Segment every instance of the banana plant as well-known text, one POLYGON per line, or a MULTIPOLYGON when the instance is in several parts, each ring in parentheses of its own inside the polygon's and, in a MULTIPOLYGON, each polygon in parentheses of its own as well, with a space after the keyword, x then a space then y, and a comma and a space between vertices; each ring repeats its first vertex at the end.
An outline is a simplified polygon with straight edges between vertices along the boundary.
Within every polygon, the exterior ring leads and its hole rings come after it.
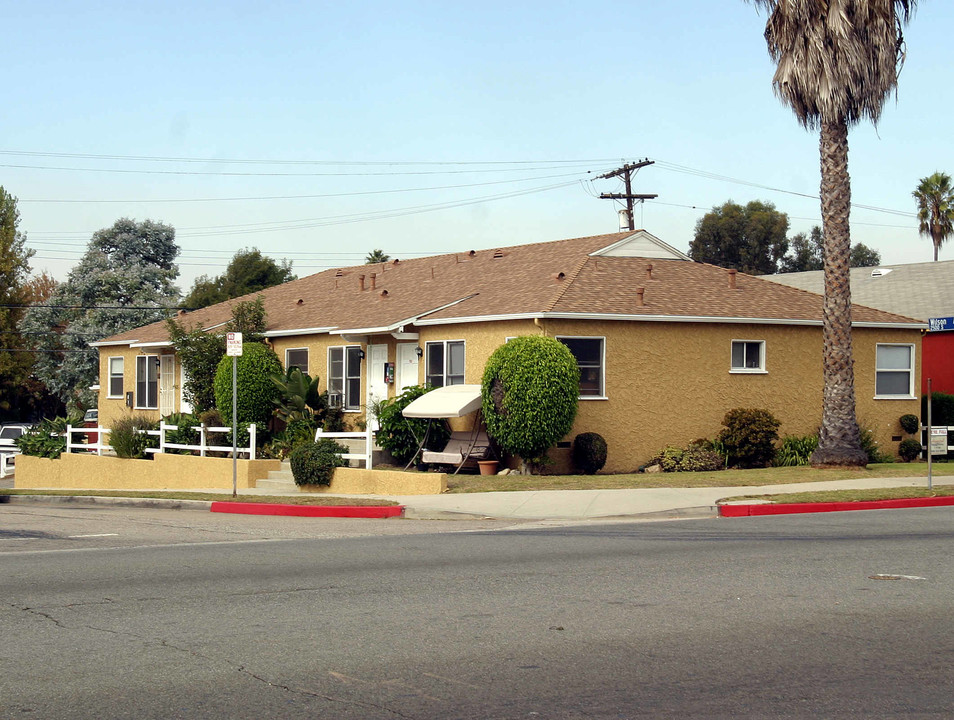
POLYGON ((281 392, 281 396, 273 401, 276 406, 274 413, 277 417, 287 423, 298 420, 311 419, 324 408, 321 396, 318 392, 319 377, 312 378, 297 367, 291 367, 283 374, 274 374, 269 376, 272 381, 281 392))

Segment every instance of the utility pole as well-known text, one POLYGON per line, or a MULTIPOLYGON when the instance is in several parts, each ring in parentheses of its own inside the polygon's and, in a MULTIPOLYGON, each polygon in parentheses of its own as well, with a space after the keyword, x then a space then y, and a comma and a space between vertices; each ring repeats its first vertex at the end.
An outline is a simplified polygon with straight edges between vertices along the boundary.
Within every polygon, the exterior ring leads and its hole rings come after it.
POLYGON ((627 213, 629 230, 635 230, 634 215, 634 200, 642 201, 657 198, 658 194, 632 194, 631 181, 633 172, 644 167, 655 163, 647 159, 634 163, 626 163, 622 167, 599 176, 597 179, 606 179, 623 176, 626 192, 622 194, 618 193, 604 193, 600 194, 600 199, 625 199, 627 203, 627 213))

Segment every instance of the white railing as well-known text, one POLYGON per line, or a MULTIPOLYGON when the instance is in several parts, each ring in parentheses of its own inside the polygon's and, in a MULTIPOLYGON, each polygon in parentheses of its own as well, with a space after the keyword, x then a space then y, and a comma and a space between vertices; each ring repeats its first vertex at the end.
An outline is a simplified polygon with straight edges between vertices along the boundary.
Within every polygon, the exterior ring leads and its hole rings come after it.
POLYGON ((373 437, 373 431, 369 426, 365 431, 359 432, 325 432, 319 428, 316 432, 315 437, 316 442, 322 438, 339 439, 363 439, 365 443, 365 453, 342 453, 342 458, 348 460, 356 460, 363 461, 367 469, 372 469, 373 437))
MULTIPOLYGON (((178 430, 178 426, 160 422, 160 430, 137 430, 141 433, 159 438, 159 448, 146 448, 146 453, 163 453, 169 450, 181 450, 196 451, 204 458, 208 452, 231 452, 233 446, 209 445, 207 441, 210 433, 231 433, 231 427, 192 426, 191 429, 199 433, 199 444, 170 443, 166 441, 166 432, 178 430)), ((67 441, 66 452, 94 452, 100 456, 105 451, 112 451, 113 447, 103 441, 103 434, 111 432, 109 428, 100 427, 92 428, 78 428, 68 425, 66 432, 67 441), (85 436, 98 432, 96 443, 74 442, 72 437, 77 434, 85 436)), ((255 423, 249 425, 249 447, 237 447, 238 453, 247 455, 249 459, 255 459, 255 452, 257 436, 255 423)))
POLYGON ((20 451, 17 447, 12 449, 0 452, 0 479, 8 477, 9 473, 8 468, 8 463, 12 460, 14 456, 20 454, 20 451))

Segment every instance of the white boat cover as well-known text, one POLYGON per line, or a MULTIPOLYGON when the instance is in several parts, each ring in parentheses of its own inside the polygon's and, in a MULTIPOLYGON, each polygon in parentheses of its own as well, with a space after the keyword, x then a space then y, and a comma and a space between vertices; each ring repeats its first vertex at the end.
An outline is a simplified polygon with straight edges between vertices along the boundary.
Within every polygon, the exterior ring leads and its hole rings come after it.
POLYGON ((477 411, 481 406, 481 385, 459 384, 437 388, 414 400, 403 411, 403 416, 410 418, 443 418, 462 417, 477 411))

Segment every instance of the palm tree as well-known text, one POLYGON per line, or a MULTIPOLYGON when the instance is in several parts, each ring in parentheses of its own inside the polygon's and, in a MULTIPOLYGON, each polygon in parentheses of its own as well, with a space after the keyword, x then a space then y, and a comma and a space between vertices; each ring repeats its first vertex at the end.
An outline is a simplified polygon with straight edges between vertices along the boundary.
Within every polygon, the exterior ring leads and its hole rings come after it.
POLYGON ((947 238, 954 234, 954 190, 950 176, 939 171, 922 179, 912 196, 917 200, 920 234, 931 237, 934 245, 934 261, 938 261, 938 253, 941 246, 947 238))
POLYGON ((851 331, 851 301, 849 281, 850 234, 849 230, 850 182, 847 168, 848 128, 863 119, 878 120, 887 96, 896 88, 898 71, 904 56, 902 28, 915 8, 916 0, 750 0, 768 12, 765 36, 770 56, 778 65, 772 82, 776 95, 793 110, 799 122, 808 129, 820 129, 821 205, 825 243, 824 260, 825 284, 823 331, 824 396, 819 445, 811 460, 815 467, 864 466, 867 461, 856 420, 851 331))
POLYGON ((390 261, 390 256, 384 253, 383 249, 373 249, 366 257, 365 264, 372 264, 386 262, 390 261))

